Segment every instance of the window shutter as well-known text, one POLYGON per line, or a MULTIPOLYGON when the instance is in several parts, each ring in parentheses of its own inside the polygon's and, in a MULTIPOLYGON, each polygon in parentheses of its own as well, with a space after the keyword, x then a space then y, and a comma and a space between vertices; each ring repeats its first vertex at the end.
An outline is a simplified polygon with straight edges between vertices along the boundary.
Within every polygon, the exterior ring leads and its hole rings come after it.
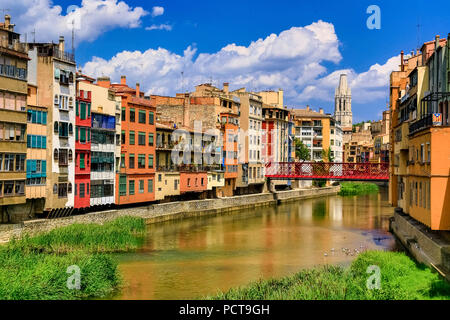
POLYGON ((42 175, 40 176, 45 177, 46 177, 46 160, 43 160, 42 163, 42 167, 41 172, 42 170, 42 175))

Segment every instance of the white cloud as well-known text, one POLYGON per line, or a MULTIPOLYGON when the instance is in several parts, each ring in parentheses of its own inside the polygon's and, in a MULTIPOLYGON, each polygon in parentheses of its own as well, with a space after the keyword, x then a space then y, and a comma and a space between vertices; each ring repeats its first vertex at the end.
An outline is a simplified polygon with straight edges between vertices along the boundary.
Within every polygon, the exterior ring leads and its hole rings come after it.
POLYGON ((397 70, 400 63, 400 56, 394 56, 389 59, 382 65, 377 63, 371 66, 368 71, 364 72, 358 74, 354 69, 343 69, 335 71, 322 78, 315 79, 309 83, 297 97, 298 101, 307 101, 314 98, 325 101, 334 101, 334 89, 338 86, 340 75, 344 73, 347 74, 350 87, 352 88, 352 98, 354 102, 361 103, 373 101, 385 97, 388 91, 390 72, 397 70))
POLYGON ((76 39, 77 43, 84 41, 94 41, 103 33, 118 27, 127 28, 135 28, 141 26, 141 18, 148 14, 142 7, 131 7, 123 1, 115 0, 83 0, 80 7, 72 6, 73 10, 64 10, 60 5, 54 5, 51 0, 2 0, 2 5, 11 9, 11 13, 13 21, 17 26, 17 31, 21 33, 27 33, 31 41, 31 32, 36 31, 36 41, 40 41, 47 42, 52 41, 57 41, 61 34, 70 39, 72 30, 72 20, 76 31, 76 39))
POLYGON ((154 24, 149 27, 146 27, 145 30, 149 31, 156 30, 160 30, 171 31, 173 27, 171 26, 173 25, 165 24, 156 25, 154 24))
POLYGON ((163 15, 165 10, 163 7, 158 6, 154 6, 152 9, 152 14, 151 12, 152 17, 155 17, 163 15))
POLYGON ((130 83, 140 82, 142 87, 150 94, 173 95, 184 90, 192 90, 194 86, 212 80, 215 85, 221 86, 223 82, 230 82, 232 89, 246 86, 249 90, 284 89, 287 105, 298 105, 311 99, 326 101, 334 101, 334 90, 338 83, 340 74, 344 72, 348 73, 350 83, 353 87, 354 99, 370 101, 385 96, 390 71, 396 67, 397 57, 390 59, 383 65, 374 64, 368 71, 359 74, 352 70, 340 70, 330 73, 324 65, 328 62, 337 64, 343 59, 339 50, 339 42, 333 25, 322 20, 304 27, 294 27, 279 34, 272 34, 263 39, 259 39, 245 46, 232 43, 213 53, 199 53, 191 46, 186 49, 183 54, 177 54, 162 48, 131 52, 127 51, 118 53, 109 60, 97 57, 85 64, 83 71, 94 76, 110 76, 113 81, 118 81, 121 75, 126 75, 130 83))

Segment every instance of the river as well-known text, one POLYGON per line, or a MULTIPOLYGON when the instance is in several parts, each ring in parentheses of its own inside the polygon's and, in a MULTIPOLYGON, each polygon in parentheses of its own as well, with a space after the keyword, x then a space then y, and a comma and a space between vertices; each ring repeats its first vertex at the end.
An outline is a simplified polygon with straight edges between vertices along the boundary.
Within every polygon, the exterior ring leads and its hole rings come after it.
POLYGON ((236 212, 220 216, 195 218, 152 225, 148 226, 148 231, 144 246, 138 252, 117 255, 120 270, 125 280, 125 286, 113 299, 137 300, 148 299, 194 299, 215 294, 219 290, 223 290, 244 285, 262 278, 281 277, 295 273, 302 269, 327 264, 349 265, 356 256, 357 250, 396 250, 395 238, 388 232, 389 219, 393 214, 393 208, 387 203, 387 191, 383 188, 379 194, 351 197, 329 196, 274 206, 236 212), (352 255, 342 252, 343 248, 351 249, 352 255))

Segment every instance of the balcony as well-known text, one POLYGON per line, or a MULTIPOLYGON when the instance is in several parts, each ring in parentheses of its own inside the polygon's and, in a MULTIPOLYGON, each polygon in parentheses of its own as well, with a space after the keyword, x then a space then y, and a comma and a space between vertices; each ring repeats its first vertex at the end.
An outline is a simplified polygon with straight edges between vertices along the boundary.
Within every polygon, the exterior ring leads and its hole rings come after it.
POLYGON ((420 131, 433 126, 433 116, 431 113, 423 118, 409 125, 409 134, 412 135, 420 131))
POLYGON ((43 47, 38 47, 38 56, 50 56, 58 59, 63 61, 75 64, 75 58, 74 54, 70 54, 70 53, 59 50, 50 46, 45 46, 43 47))

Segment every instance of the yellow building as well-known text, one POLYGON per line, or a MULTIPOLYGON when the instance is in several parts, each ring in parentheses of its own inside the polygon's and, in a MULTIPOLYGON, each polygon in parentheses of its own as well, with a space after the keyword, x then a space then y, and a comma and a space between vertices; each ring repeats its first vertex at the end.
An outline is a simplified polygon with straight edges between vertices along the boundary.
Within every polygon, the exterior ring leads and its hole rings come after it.
POLYGON ((25 185, 26 181, 26 170, 27 138, 26 134, 27 120, 27 67, 28 58, 26 46, 19 43, 20 35, 14 31, 14 26, 9 15, 6 15, 4 23, 0 23, 0 221, 9 222, 14 222, 22 216, 26 216, 22 205, 26 203, 25 185))

